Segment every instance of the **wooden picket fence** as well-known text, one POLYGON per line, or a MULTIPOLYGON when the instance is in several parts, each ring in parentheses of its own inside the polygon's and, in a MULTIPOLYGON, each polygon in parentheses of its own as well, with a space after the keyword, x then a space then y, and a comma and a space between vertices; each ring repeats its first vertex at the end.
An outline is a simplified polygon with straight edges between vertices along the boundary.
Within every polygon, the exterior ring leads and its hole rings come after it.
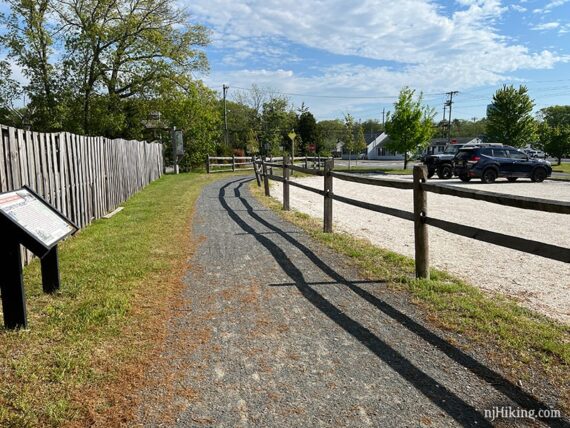
MULTIPOLYGON (((158 143, 150 143, 118 139, 112 140, 102 137, 86 137, 65 132, 57 133, 38 133, 0 125, 2 136, 0 143, 0 193, 20 188, 24 185, 29 186, 81 228, 112 211, 133 194, 162 175, 163 167, 162 145, 158 143)), ((25 253, 24 260, 28 262, 32 253, 25 253)))
POLYGON ((321 195, 324 203, 323 231, 329 233, 333 231, 333 200, 361 208, 408 220, 414 223, 415 253, 416 276, 420 278, 429 278, 429 251, 428 226, 439 228, 448 232, 484 242, 563 262, 570 263, 570 249, 550 244, 495 232, 431 217, 428 213, 427 193, 431 192, 463 198, 467 198, 524 209, 563 214, 570 214, 570 202, 549 200, 529 197, 505 195, 500 193, 460 188, 447 184, 427 183, 427 166, 415 165, 413 173, 414 182, 399 180, 368 177, 360 175, 334 171, 334 159, 326 159, 324 169, 298 166, 286 156, 280 162, 259 158, 254 163, 256 179, 259 186, 263 183, 266 196, 270 196, 269 180, 283 182, 283 210, 290 210, 290 187, 297 187, 321 195), (333 189, 333 179, 348 181, 364 184, 413 191, 414 212, 412 212, 370 203, 334 194, 333 189), (323 176, 324 189, 318 189, 290 180, 291 171, 298 171, 306 174, 323 176), (273 167, 283 169, 283 176, 273 175, 273 167))

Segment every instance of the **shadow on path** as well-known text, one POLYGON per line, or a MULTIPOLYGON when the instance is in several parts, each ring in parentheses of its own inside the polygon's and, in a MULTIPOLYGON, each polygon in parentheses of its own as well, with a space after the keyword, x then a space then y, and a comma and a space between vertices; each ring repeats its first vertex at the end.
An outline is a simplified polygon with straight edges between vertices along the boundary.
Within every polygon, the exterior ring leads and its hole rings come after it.
MULTIPOLYGON (((389 304, 356 285, 367 281, 352 282, 348 280, 324 262, 313 252, 303 244, 257 213, 242 192, 242 187, 253 179, 241 178, 223 185, 219 193, 219 201, 232 220, 237 223, 244 232, 251 235, 268 250, 305 298, 314 306, 355 338, 452 418, 462 425, 492 426, 490 422, 472 406, 417 367, 405 357, 362 325, 345 314, 316 291, 305 279, 303 274, 280 247, 267 237, 267 233, 258 232, 244 220, 248 219, 258 222, 272 231, 300 250, 313 264, 339 284, 343 285, 372 305, 470 371, 481 379, 525 409, 548 409, 549 407, 510 382, 500 374, 489 368, 443 339, 389 304), (247 210, 233 210, 226 200, 226 192, 232 188, 235 195, 247 210)), ((543 422, 552 427, 566 427, 570 425, 561 419, 544 419, 543 422)))

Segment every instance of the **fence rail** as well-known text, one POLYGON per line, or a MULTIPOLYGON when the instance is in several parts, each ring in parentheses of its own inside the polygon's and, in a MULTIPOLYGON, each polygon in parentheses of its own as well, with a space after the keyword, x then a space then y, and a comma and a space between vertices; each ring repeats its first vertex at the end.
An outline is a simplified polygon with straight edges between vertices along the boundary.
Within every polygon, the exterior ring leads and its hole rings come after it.
POLYGON ((253 169, 254 161, 254 157, 240 157, 236 156, 226 157, 216 157, 208 156, 206 163, 206 170, 208 174, 218 172, 225 172, 229 170, 230 167, 233 172, 237 168, 241 170, 249 170, 253 169), (227 163, 214 163, 211 161, 232 161, 227 163), (222 168, 220 169, 213 169, 215 168, 222 168))
MULTIPOLYGON (((0 192, 6 192, 27 185, 82 228, 111 211, 133 194, 162 175, 163 167, 162 146, 157 143, 150 143, 117 139, 111 140, 101 137, 86 137, 65 132, 57 133, 41 133, 12 128, 1 125, 0 154, 0 192)), ((27 264, 31 257, 31 253, 25 252, 23 259, 27 264)))
POLYGON ((450 185, 427 183, 427 168, 418 164, 414 168, 414 182, 392 179, 365 177, 347 173, 334 171, 334 160, 326 158, 323 171, 318 168, 306 168, 295 166, 288 157, 284 157, 282 164, 261 159, 254 160, 254 169, 258 185, 263 181, 266 196, 270 196, 269 179, 283 182, 283 210, 290 210, 290 186, 296 187, 324 196, 324 207, 323 228, 325 232, 332 232, 333 200, 376 212, 389 215, 414 222, 416 277, 429 278, 429 256, 428 225, 458 235, 512 249, 567 263, 570 263, 570 249, 550 244, 481 229, 428 216, 427 192, 431 192, 463 198, 467 198, 524 209, 563 214, 570 214, 570 203, 566 202, 509 195, 472 189, 462 189, 450 185), (333 178, 364 184, 413 191, 414 212, 407 211, 366 202, 333 194, 333 178), (324 176, 324 191, 289 180, 291 171, 298 171, 311 175, 324 176), (273 167, 283 168, 283 177, 275 176, 268 170, 273 167))

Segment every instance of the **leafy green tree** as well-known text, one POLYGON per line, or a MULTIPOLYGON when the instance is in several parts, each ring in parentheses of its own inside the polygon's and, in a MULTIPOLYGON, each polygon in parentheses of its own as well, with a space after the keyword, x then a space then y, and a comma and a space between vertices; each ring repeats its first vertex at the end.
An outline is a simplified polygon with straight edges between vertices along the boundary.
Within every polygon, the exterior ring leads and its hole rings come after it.
POLYGON ((432 109, 422 105, 422 96, 421 93, 417 100, 413 100, 415 91, 409 88, 405 88, 400 91, 399 99, 394 105, 394 114, 388 113, 386 125, 386 132, 390 138, 386 146, 390 150, 404 154, 404 169, 407 169, 408 158, 409 152, 415 152, 427 147, 435 131, 433 123, 433 118, 435 114, 432 109))
POLYGON ((513 86, 504 85, 501 89, 497 90, 493 97, 493 102, 489 107, 487 113, 486 135, 490 141, 516 147, 522 147, 536 140, 536 122, 532 116, 532 112, 534 105, 534 101, 529 97, 527 88, 521 85, 518 90, 513 86))
MULTIPOLYGON (((359 125, 355 141, 355 152, 359 155, 364 151, 365 151, 367 147, 364 135, 364 133, 362 125, 359 125)), ((358 156, 357 155, 356 164, 357 166, 358 156)))
POLYGON ((8 30, 2 38, 3 44, 9 48, 9 54, 22 68, 30 83, 25 89, 35 111, 34 129, 43 131, 79 129, 82 133, 113 135, 122 132, 128 119, 122 109, 134 105, 122 101, 137 97, 155 98, 163 80, 171 80, 183 86, 191 78, 194 71, 208 69, 205 54, 199 49, 208 44, 208 32, 203 26, 190 24, 189 15, 172 0, 8 0, 11 10, 10 16, 2 22, 8 30), (58 55, 53 54, 57 45, 58 55))
POLYGON ((470 120, 458 119, 454 119, 452 122, 452 137, 476 137, 480 136, 485 135, 486 131, 486 118, 480 119, 474 118, 470 120))
POLYGON ((553 106, 541 109, 540 114, 542 121, 539 127, 539 142, 543 150, 550 155, 556 157, 560 166, 562 157, 570 152, 570 106, 553 106))
POLYGON ((359 124, 362 126, 364 134, 378 134, 384 132, 384 126, 382 123, 375 119, 369 119, 359 124))
POLYGON ((0 39, 3 45, 7 47, 9 56, 20 66, 29 82, 24 89, 32 103, 30 110, 34 112, 33 120, 35 130, 48 130, 61 128, 60 114, 57 107, 58 101, 58 93, 66 79, 61 67, 51 61, 53 52, 55 28, 48 23, 52 6, 51 0, 8 0, 7 2, 10 7, 10 14, 1 20, 7 31, 0 39))
POLYGON ((348 164, 350 170, 351 167, 351 161, 352 153, 355 151, 356 145, 354 136, 355 124, 354 118, 349 114, 344 115, 344 125, 343 146, 343 150, 348 153, 348 157, 349 161, 348 164))
MULTIPOLYGON (((246 149, 250 136, 251 131, 256 134, 259 132, 259 121, 256 111, 250 107, 241 103, 232 101, 227 101, 227 115, 229 139, 229 143, 232 148, 241 149, 246 149)), ((220 110, 223 115, 223 104, 220 100, 220 110)))
POLYGON ((318 153, 320 149, 320 141, 319 130, 317 126, 317 123, 313 115, 307 110, 301 113, 299 117, 298 124, 298 128, 299 134, 302 144, 301 149, 301 153, 306 155, 308 152, 308 146, 312 144, 316 146, 316 152, 318 153))
POLYGON ((327 120, 319 121, 317 125, 319 134, 321 139, 321 145, 319 149, 319 154, 322 156, 329 156, 337 150, 337 146, 342 140, 344 133, 344 122, 338 118, 334 120, 327 120))
POLYGON ((287 147, 290 154, 291 142, 287 135, 291 130, 296 128, 296 116, 294 112, 290 110, 288 99, 281 97, 271 97, 268 101, 263 104, 261 126, 261 138, 262 148, 261 152, 268 155, 279 155, 281 152, 280 147, 287 147))

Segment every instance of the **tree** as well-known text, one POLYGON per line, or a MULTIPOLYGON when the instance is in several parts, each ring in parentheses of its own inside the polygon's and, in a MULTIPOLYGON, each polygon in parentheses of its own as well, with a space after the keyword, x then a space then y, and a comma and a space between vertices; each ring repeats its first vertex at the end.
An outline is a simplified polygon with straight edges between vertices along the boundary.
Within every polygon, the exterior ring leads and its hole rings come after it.
POLYGON ((2 36, 1 41, 8 48, 9 57, 14 59, 21 68, 29 83, 24 89, 31 100, 32 109, 35 113, 34 122, 40 130, 49 130, 53 128, 61 127, 57 106, 58 101, 57 96, 62 84, 65 80, 62 68, 55 66, 50 60, 53 53, 53 34, 56 30, 49 23, 49 13, 52 5, 50 0, 8 0, 11 12, 7 18, 2 19, 2 22, 7 29, 7 33, 2 36))
POLYGON ((355 151, 357 155, 356 166, 357 164, 358 157, 362 152, 366 150, 367 147, 362 126, 358 126, 357 137, 356 135, 355 146, 355 151))
POLYGON ((291 153, 291 142, 287 135, 291 130, 296 128, 296 116, 294 112, 289 109, 289 99, 282 97, 271 97, 268 101, 263 104, 261 139, 263 145, 262 149, 262 153, 267 154, 277 155, 281 153, 280 147, 288 147, 291 153))
POLYGON ((307 110, 301 112, 298 121, 298 128, 300 139, 302 144, 301 148, 301 153, 306 155, 309 151, 308 149, 309 145, 314 145, 316 149, 315 151, 318 153, 320 146, 320 139, 319 132, 316 121, 313 115, 307 110))
POLYGON ((203 26, 190 24, 188 14, 172 0, 9 0, 11 16, 3 22, 9 31, 1 38, 31 83, 25 88, 35 109, 34 130, 49 131, 74 128, 68 121, 72 119, 79 123, 80 132, 98 134, 109 131, 115 134, 124 129, 126 117, 123 111, 124 101, 136 97, 155 98, 163 80, 171 80, 183 86, 191 78, 193 72, 208 69, 205 54, 199 49, 208 44, 208 32, 203 26))
POLYGON ((529 97, 527 88, 521 85, 518 90, 513 86, 504 85, 501 89, 497 90, 493 97, 493 103, 488 107, 486 130, 487 137, 491 142, 500 143, 517 147, 522 147, 536 140, 536 123, 531 114, 535 103, 529 97))
POLYGON ((553 106, 541 109, 540 114, 542 121, 539 127, 539 142, 543 150, 550 155, 557 158, 559 166, 563 157, 570 152, 570 106, 553 106))
POLYGON ((322 156, 329 156, 337 151, 337 145, 342 141, 342 137, 344 134, 344 125, 343 121, 339 119, 327 120, 319 121, 317 125, 319 134, 321 139, 321 145, 319 149, 319 154, 322 156))
POLYGON ((409 88, 405 88, 400 91, 399 99, 394 105, 395 109, 393 114, 387 113, 386 131, 389 137, 386 147, 390 150, 404 154, 404 169, 407 169, 408 157, 409 152, 421 150, 427 146, 435 131, 433 123, 434 111, 426 106, 422 106, 422 96, 421 93, 417 100, 413 100, 415 91, 409 88))
POLYGON ((355 144, 354 131, 355 123, 354 119, 350 114, 346 114, 344 118, 344 125, 343 146, 343 150, 349 154, 348 160, 349 160, 348 164, 349 170, 351 167, 351 160, 352 154, 355 150, 355 144))

